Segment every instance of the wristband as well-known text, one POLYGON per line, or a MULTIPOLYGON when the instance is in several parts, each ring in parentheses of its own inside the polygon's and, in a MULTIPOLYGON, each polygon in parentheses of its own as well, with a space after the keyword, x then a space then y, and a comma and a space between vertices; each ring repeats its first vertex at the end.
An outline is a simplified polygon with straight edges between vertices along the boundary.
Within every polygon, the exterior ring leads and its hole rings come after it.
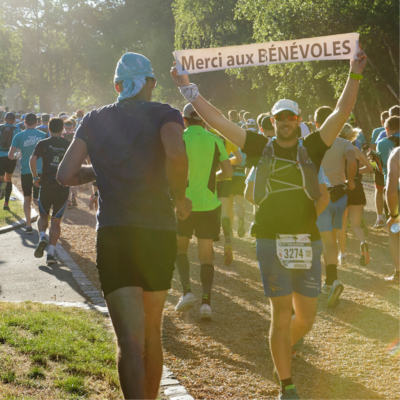
POLYGON ((360 74, 356 74, 352 72, 350 72, 350 78, 353 79, 358 80, 362 80, 363 78, 364 77, 360 74))
POLYGON ((397 219, 395 218, 399 217, 400 214, 399 213, 395 215, 391 215, 390 213, 390 217, 393 219, 397 219))
POLYGON ((33 181, 37 181, 39 178, 40 177, 33 177, 33 181))
POLYGON ((193 84, 188 85, 190 86, 184 86, 179 88, 180 91, 187 101, 191 103, 195 101, 199 94, 199 89, 198 91, 197 85, 193 84))

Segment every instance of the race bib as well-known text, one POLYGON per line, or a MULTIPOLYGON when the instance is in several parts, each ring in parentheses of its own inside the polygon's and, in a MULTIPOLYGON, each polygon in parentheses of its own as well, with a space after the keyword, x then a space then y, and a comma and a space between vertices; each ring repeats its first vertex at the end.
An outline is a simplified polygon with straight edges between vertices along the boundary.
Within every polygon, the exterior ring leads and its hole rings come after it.
POLYGON ((312 265, 312 251, 310 235, 306 234, 294 235, 281 235, 277 234, 276 246, 277 250, 277 255, 281 263, 285 268, 292 269, 310 269, 312 265))

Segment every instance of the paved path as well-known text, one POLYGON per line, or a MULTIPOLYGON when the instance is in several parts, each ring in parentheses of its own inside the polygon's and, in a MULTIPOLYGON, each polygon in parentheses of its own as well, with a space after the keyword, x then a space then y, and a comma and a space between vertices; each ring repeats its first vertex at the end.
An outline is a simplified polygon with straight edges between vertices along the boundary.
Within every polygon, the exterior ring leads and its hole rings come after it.
POLYGON ((36 229, 32 235, 26 235, 24 229, 19 228, 15 230, 1 235, 0 238, 0 301, 52 301, 89 303, 68 268, 62 263, 46 266, 46 257, 38 259, 34 257, 34 250, 38 241, 38 234, 36 229))

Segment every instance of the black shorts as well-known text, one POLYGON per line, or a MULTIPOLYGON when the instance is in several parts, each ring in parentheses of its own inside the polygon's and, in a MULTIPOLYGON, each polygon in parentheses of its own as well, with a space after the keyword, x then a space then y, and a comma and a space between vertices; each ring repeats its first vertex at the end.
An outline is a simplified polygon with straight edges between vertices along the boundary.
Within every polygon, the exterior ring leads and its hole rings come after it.
POLYGON ((52 216, 56 218, 61 218, 63 215, 68 201, 69 193, 69 187, 64 187, 62 186, 54 188, 42 183, 40 190, 38 204, 40 213, 45 215, 49 215, 51 207, 53 207, 53 211, 52 216))
POLYGON ((148 292, 167 290, 171 288, 171 283, 177 251, 177 243, 176 232, 172 231, 148 229, 129 226, 112 226, 100 228, 97 233, 96 247, 97 251, 97 267, 104 297, 117 289, 125 287, 139 287, 148 292))
POLYGON ((230 194, 233 195, 237 195, 244 196, 244 191, 246 186, 245 182, 246 178, 245 176, 235 176, 235 174, 232 178, 232 181, 230 194))
POLYGON ((217 197, 220 198, 229 198, 231 193, 230 192, 231 190, 232 180, 224 180, 222 181, 217 181, 217 197))
POLYGON ((10 160, 8 157, 0 157, 0 176, 4 176, 6 172, 8 174, 13 174, 16 166, 17 164, 17 159, 10 160))
POLYGON ((384 176, 382 172, 377 168, 376 168, 374 173, 375 177, 374 176, 375 187, 379 190, 383 190, 383 189, 385 186, 384 180, 384 176))
MULTIPOLYGON (((39 195, 39 188, 33 185, 33 183, 32 174, 25 174, 21 175, 21 184, 23 192, 24 197, 28 197, 32 196, 32 187, 33 189, 33 198, 38 199, 39 195)), ((39 177, 42 174, 38 174, 39 177)))
POLYGON ((357 183, 356 182, 356 186, 354 190, 348 190, 346 191, 347 199, 347 206, 367 205, 366 204, 366 198, 365 194, 364 189, 361 182, 357 183))
POLYGON ((178 236, 185 237, 191 239, 193 232, 198 239, 208 239, 219 240, 220 226, 221 210, 221 206, 220 206, 214 210, 208 211, 192 211, 188 218, 186 220, 182 220, 178 219, 178 236))

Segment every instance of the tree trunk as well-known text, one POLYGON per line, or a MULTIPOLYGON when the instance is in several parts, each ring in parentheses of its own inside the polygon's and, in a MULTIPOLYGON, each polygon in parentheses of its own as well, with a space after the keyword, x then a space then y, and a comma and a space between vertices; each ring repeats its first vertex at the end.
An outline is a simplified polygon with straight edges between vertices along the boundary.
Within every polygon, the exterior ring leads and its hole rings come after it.
POLYGON ((398 101, 400 101, 400 97, 399 96, 393 88, 386 80, 381 74, 378 69, 375 65, 371 60, 372 59, 368 58, 368 61, 377 74, 380 79, 384 82, 389 90, 396 99, 398 101))

